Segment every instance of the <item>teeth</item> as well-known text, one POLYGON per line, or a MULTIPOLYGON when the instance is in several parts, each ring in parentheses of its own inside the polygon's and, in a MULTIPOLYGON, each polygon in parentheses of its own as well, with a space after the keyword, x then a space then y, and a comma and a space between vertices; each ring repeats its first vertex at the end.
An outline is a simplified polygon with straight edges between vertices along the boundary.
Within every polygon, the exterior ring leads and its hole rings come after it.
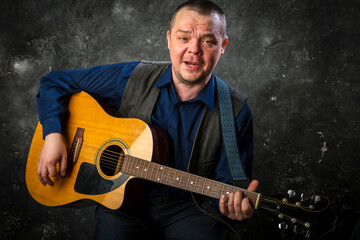
POLYGON ((191 67, 196 66, 198 64, 194 64, 187 62, 186 64, 191 67))

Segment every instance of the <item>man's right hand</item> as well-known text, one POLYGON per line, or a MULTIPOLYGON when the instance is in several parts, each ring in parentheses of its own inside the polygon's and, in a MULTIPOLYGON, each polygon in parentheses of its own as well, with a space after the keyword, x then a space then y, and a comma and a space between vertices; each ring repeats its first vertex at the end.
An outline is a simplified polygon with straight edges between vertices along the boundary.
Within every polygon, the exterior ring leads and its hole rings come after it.
POLYGON ((39 179, 43 186, 49 185, 52 186, 54 185, 53 181, 51 180, 49 176, 54 177, 59 176, 57 175, 65 176, 67 165, 67 151, 61 135, 60 133, 51 133, 45 137, 45 141, 41 152, 37 167, 37 174, 39 179), (59 163, 59 173, 56 164, 59 163))

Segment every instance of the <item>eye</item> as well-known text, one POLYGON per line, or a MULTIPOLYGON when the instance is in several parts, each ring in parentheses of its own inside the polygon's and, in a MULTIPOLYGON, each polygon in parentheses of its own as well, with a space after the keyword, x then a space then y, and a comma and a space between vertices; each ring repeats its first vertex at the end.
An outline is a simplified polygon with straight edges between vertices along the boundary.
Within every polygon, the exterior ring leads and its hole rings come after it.
POLYGON ((216 42, 212 40, 204 40, 203 42, 207 45, 215 45, 216 42))

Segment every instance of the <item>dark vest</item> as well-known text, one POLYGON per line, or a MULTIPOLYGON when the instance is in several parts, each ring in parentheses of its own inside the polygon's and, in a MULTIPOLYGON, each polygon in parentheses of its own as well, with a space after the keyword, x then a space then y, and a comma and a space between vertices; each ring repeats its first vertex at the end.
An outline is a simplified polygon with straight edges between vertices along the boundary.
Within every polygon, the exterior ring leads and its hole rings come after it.
MULTIPOLYGON (((149 124, 151 123, 151 115, 160 91, 160 87, 153 87, 153 85, 162 74, 169 66, 171 62, 155 62, 141 61, 134 70, 126 86, 122 99, 122 103, 120 107, 120 112, 124 117, 133 118, 138 118, 149 124)), ((215 168, 218 162, 222 142, 220 120, 220 113, 217 94, 215 92, 215 99, 214 112, 206 108, 201 119, 194 142, 189 162, 188 172, 208 178, 214 179, 215 168)), ((213 207, 210 198, 197 194, 192 194, 194 200, 198 207, 210 215, 224 222, 240 237, 241 233, 238 224, 233 221, 220 217, 213 207)), ((245 94, 231 87, 230 88, 234 113, 234 117, 237 116, 247 98, 245 94)))

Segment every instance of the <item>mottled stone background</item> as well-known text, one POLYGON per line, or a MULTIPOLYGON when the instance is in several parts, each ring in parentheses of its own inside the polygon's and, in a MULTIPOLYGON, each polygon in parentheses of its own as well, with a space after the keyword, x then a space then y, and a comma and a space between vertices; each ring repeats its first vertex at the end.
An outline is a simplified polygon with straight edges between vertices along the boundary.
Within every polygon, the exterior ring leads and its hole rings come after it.
MULTIPOLYGON (((218 74, 249 95, 249 103, 253 111, 255 142, 254 177, 261 181, 259 191, 265 193, 285 192, 290 188, 297 192, 327 194, 331 200, 331 207, 337 215, 336 229, 322 239, 348 239, 360 217, 360 178, 358 174, 360 167, 360 126, 359 37, 360 9, 358 0, 271 0, 267 1, 217 0, 227 15, 228 23, 229 45, 216 70, 218 74)), ((181 1, 141 1, 119 0, 80 1, 62 0, 3 0, 0 9, 0 119, 1 133, 0 158, 1 162, 0 199, 0 239, 91 239, 94 232, 95 221, 92 207, 81 209, 53 208, 41 206, 31 198, 27 191, 24 177, 27 155, 35 126, 38 120, 35 96, 39 88, 39 79, 52 69, 82 68, 125 61, 142 60, 169 60, 165 36, 171 12, 181 1)), ((248 239, 295 239, 285 232, 277 230, 277 224, 259 211, 246 225, 248 239)))

